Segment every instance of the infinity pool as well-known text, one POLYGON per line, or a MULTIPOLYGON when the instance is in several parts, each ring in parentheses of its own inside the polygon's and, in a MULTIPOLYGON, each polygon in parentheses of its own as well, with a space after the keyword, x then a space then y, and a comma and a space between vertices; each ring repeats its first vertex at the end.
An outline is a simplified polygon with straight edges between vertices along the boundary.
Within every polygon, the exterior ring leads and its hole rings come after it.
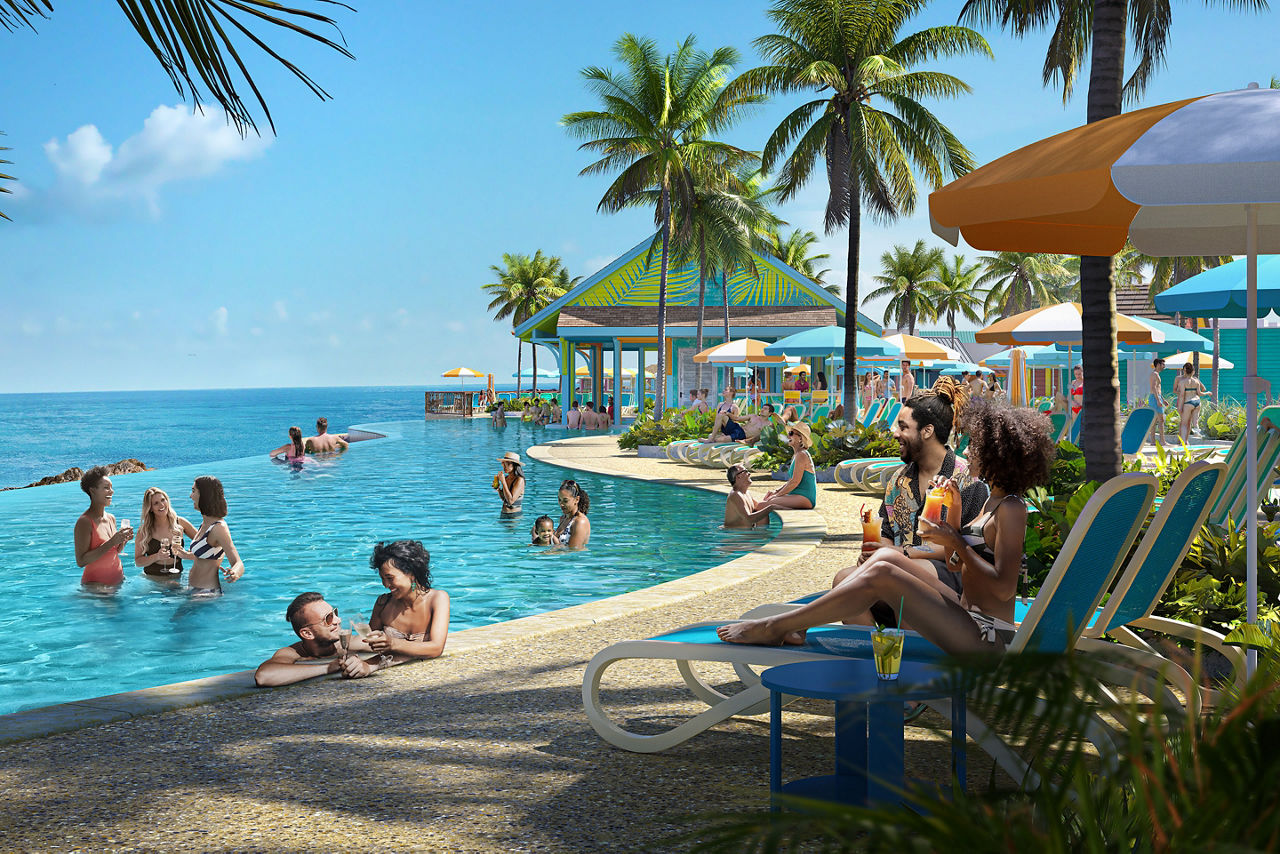
POLYGON ((764 544, 770 531, 721 531, 722 500, 706 492, 570 472, 528 460, 523 514, 504 517, 491 485, 502 452, 524 450, 548 437, 548 431, 512 421, 502 431, 487 422, 408 422, 362 425, 389 438, 354 444, 346 454, 327 460, 309 460, 300 470, 257 456, 114 477, 114 516, 139 524, 142 492, 153 484, 168 492, 178 513, 199 524, 188 495, 196 475, 219 476, 226 489, 229 527, 247 571, 220 599, 201 601, 147 579, 132 564, 132 543, 122 556, 127 580, 117 595, 101 596, 82 591, 73 557, 72 527, 88 501, 75 482, 0 493, 0 549, 6 569, 0 627, 7 642, 0 651, 0 714, 250 668, 295 638, 283 615, 291 598, 306 590, 319 590, 347 616, 368 613, 382 589, 367 559, 377 540, 420 538, 431 552, 434 585, 452 595, 452 631, 554 610, 657 584, 723 563, 764 544), (589 494, 593 537, 586 552, 552 552, 528 546, 533 519, 543 513, 559 518, 555 495, 563 478, 573 476, 589 494))

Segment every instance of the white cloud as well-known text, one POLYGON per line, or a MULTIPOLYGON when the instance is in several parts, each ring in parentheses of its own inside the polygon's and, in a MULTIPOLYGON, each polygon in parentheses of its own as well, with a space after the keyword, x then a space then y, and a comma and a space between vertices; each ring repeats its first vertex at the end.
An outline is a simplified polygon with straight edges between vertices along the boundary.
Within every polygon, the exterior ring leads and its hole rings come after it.
POLYGON ((447 329, 452 332, 457 334, 465 331, 467 326, 463 323, 458 321, 451 321, 446 324, 447 329))
POLYGON ((264 334, 264 330, 260 327, 252 327, 249 331, 252 336, 256 337, 260 337, 264 334))
POLYGON ((602 255, 590 258, 585 261, 582 270, 582 275, 587 276, 593 275, 615 260, 615 256, 607 255, 602 255))
POLYGON ((21 324, 21 330, 25 335, 35 337, 43 333, 44 329, 43 325, 36 321, 28 318, 23 320, 21 324))
POLYGON ((124 140, 115 150, 94 124, 83 125, 61 140, 52 139, 43 147, 58 176, 57 186, 46 194, 49 209, 96 213, 108 205, 115 207, 122 200, 143 202, 153 215, 159 212, 160 192, 168 183, 210 177, 229 163, 258 157, 271 143, 272 137, 249 136, 242 138, 226 120, 223 111, 212 107, 201 113, 184 106, 159 106, 146 118, 140 131, 124 140))
POLYGON ((211 313, 210 318, 216 333, 220 335, 228 335, 228 310, 225 306, 221 306, 211 313))
POLYGON ((330 346, 336 349, 341 347, 343 342, 341 338, 335 334, 330 334, 327 339, 330 346))
POLYGON ((288 313, 286 305, 283 300, 276 300, 273 305, 274 310, 279 320, 284 321, 288 321, 288 313))

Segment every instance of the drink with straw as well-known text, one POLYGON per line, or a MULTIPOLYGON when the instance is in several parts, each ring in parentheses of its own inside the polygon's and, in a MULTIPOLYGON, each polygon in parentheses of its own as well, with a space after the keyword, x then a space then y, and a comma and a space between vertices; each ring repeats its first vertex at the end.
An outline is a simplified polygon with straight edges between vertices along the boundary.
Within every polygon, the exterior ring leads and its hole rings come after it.
POLYGON ((889 681, 898 680, 905 639, 905 629, 877 626, 872 635, 873 657, 877 675, 880 680, 889 681))
POLYGON ((881 520, 879 516, 872 513, 872 511, 863 504, 860 511, 861 517, 864 549, 868 543, 878 543, 882 538, 881 520))

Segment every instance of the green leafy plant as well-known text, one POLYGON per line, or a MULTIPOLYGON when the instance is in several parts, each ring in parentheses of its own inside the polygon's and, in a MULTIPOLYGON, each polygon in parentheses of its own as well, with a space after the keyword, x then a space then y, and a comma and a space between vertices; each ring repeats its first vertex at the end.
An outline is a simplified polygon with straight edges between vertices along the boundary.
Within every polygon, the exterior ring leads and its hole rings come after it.
POLYGON ((1084 483, 1085 460, 1083 453, 1078 446, 1066 440, 1058 442, 1056 454, 1050 469, 1050 481, 1047 488, 1050 496, 1071 495, 1084 483))
MULTIPOLYGON (((1246 618, 1246 572, 1247 540, 1246 531, 1229 520, 1226 527, 1206 523, 1196 538, 1164 597, 1157 607, 1156 615, 1187 621, 1224 633, 1232 630, 1244 623, 1246 618)), ((1274 620, 1280 613, 1274 603, 1280 600, 1280 547, 1276 543, 1280 530, 1280 523, 1270 523, 1259 528, 1257 545, 1259 612, 1274 620)))
POLYGON ((666 411, 661 419, 654 419, 651 410, 637 417, 630 428, 618 437, 618 444, 620 449, 634 449, 641 445, 666 445, 673 441, 704 438, 710 434, 715 416, 711 413, 689 412, 674 408, 666 411))
POLYGON ((1155 456, 1148 460, 1141 456, 1124 464, 1124 471, 1129 472, 1148 471, 1156 475, 1159 481, 1158 494, 1165 495, 1174 481, 1194 462, 1207 458, 1215 452, 1211 449, 1197 451, 1185 446, 1168 449, 1157 444, 1155 456))
POLYGON ((1244 407, 1230 399, 1219 401, 1202 398, 1199 421, 1199 429, 1204 437, 1210 439, 1233 440, 1245 432, 1246 425, 1246 412, 1244 407))
POLYGON ((1042 487, 1032 488, 1025 496, 1034 509, 1028 514, 1027 529, 1024 541, 1024 551, 1030 595, 1038 590, 1061 550, 1065 540, 1084 507, 1099 485, 1095 480, 1078 485, 1070 494, 1055 497, 1042 487))

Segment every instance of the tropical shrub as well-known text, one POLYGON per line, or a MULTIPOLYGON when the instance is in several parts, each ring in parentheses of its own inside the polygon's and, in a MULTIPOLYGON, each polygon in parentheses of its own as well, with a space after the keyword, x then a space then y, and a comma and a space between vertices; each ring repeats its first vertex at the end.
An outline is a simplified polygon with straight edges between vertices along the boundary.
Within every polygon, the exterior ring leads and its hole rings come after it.
MULTIPOLYGON (((810 452, 816 468, 826 468, 846 460, 899 456, 899 445, 887 428, 876 426, 865 427, 839 419, 817 418, 811 424, 812 448, 810 452)), ((756 445, 762 452, 751 460, 752 467, 758 470, 774 471, 790 464, 792 453, 784 432, 772 425, 765 427, 756 445)))
POLYGON ((1209 457, 1215 452, 1211 449, 1197 451, 1185 446, 1168 450, 1157 444, 1155 456, 1149 461, 1140 456, 1124 464, 1124 471, 1129 472, 1147 471, 1152 473, 1159 479, 1158 494, 1164 496, 1172 484, 1192 463, 1209 457))
MULTIPOLYGON (((1246 562, 1247 550, 1246 531, 1229 520, 1226 527, 1206 523, 1193 543, 1166 594, 1157 607, 1155 614, 1201 625, 1224 634, 1246 622, 1246 562)), ((1257 548, 1259 608, 1260 617, 1273 621, 1280 619, 1280 611, 1274 603, 1280 602, 1280 547, 1276 542, 1280 534, 1280 523, 1269 523, 1259 527, 1257 548)))
POLYGON ((1245 432, 1246 424, 1246 412, 1243 406, 1230 399, 1219 402, 1211 399, 1202 398, 1199 421, 1200 432, 1205 438, 1232 441, 1245 432))
POLYGON ((619 449, 636 449, 640 445, 664 445, 677 440, 704 438, 710 434, 714 419, 714 413, 689 412, 674 408, 667 410, 661 419, 654 419, 651 408, 638 417, 629 429, 619 436, 618 441, 619 449))

